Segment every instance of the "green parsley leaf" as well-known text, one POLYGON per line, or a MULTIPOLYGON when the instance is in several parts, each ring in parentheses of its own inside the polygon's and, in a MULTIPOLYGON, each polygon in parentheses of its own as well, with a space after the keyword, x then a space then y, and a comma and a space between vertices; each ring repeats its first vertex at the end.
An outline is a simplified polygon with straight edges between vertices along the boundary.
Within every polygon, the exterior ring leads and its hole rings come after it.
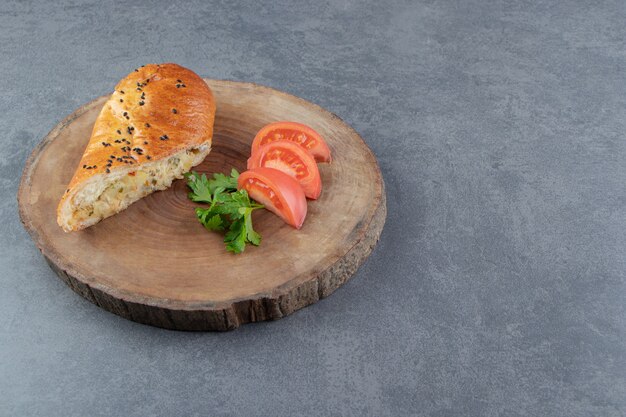
POLYGON ((256 246, 260 245, 261 241, 261 235, 254 230, 253 228, 251 214, 254 208, 247 208, 246 213, 244 217, 244 223, 246 230, 246 237, 249 242, 256 246))
POLYGON ((212 203, 212 195, 213 193, 211 189, 205 174, 200 175, 195 172, 191 172, 184 175, 187 180, 187 184, 192 191, 189 195, 189 197, 192 201, 197 202, 212 203))
POLYGON ((235 253, 240 253, 245 250, 246 236, 244 222, 242 219, 240 219, 234 222, 233 222, 229 230, 226 234, 224 240, 226 245, 226 249, 235 253))
POLYGON ((233 168, 229 177, 223 174, 219 173, 215 173, 213 176, 214 180, 211 180, 211 184, 215 187, 222 187, 226 190, 233 191, 237 189, 237 183, 239 172, 233 168))

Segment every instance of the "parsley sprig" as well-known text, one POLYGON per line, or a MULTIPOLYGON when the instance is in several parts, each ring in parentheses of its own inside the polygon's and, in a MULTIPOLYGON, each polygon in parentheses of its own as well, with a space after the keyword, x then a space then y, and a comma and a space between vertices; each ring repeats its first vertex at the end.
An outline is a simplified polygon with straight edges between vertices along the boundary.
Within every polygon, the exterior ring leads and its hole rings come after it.
POLYGON ((254 230, 251 215, 253 211, 264 206, 251 200, 246 190, 237 190, 237 180, 240 173, 233 168, 229 176, 219 173, 213 174, 213 179, 208 179, 206 175, 193 172, 186 174, 187 184, 191 190, 188 197, 194 202, 210 204, 208 208, 197 207, 195 211, 199 221, 210 231, 226 231, 224 241, 227 250, 238 254, 245 250, 246 242, 258 246, 261 241, 261 236, 254 230))

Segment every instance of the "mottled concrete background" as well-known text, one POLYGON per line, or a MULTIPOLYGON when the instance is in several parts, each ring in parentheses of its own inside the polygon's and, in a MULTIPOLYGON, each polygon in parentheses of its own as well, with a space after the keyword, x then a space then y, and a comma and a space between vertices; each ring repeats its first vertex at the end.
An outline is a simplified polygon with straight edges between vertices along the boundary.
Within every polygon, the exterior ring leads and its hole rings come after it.
POLYGON ((3 0, 0 5, 0 142, 0 416, 411 416, 622 416, 626 414, 626 25, 625 1, 372 1, 231 3, 224 2, 71 1, 47 2, 3 0), (359 131, 378 157, 387 184, 389 217, 378 248, 350 283, 322 302, 277 322, 250 325, 227 334, 194 334, 165 331, 133 323, 103 311, 73 293, 51 272, 19 223, 15 196, 21 170, 29 152, 56 123, 80 105, 111 90, 115 83, 137 64, 175 60, 205 76, 257 82, 301 96, 334 111, 359 131))

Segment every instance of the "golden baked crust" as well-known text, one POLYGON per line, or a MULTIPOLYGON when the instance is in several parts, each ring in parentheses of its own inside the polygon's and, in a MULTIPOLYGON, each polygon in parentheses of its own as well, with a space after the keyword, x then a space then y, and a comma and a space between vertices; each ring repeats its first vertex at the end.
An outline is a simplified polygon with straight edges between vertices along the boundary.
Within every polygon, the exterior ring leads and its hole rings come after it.
POLYGON ((113 94, 105 104, 95 123, 90 140, 77 169, 60 202, 57 211, 60 225, 61 211, 67 199, 72 197, 80 186, 93 177, 101 175, 109 175, 116 172, 167 158, 185 149, 190 149, 204 144, 210 148, 216 106, 211 90, 199 76, 190 70, 173 63, 149 64, 136 69, 118 83, 113 94))

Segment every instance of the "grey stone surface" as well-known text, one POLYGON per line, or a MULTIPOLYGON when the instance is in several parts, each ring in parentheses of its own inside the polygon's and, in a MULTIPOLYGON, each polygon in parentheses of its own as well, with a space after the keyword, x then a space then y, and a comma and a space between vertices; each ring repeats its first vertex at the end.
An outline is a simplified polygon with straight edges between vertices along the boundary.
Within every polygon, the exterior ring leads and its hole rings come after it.
POLYGON ((622 1, 456 1, 218 2, 76 1, 44 2, 3 0, 0 4, 0 197, 0 416, 300 416, 626 416, 626 28, 626 4, 622 1), (56 123, 80 105, 111 90, 117 81, 138 64, 175 60, 205 76, 259 82, 303 97, 334 111, 359 131, 378 157, 387 184, 389 218, 378 247, 353 280, 330 297, 281 321, 247 326, 226 334, 195 334, 167 331, 132 323, 103 311, 76 295, 53 275, 19 223, 15 197, 20 173, 28 153, 56 123))

